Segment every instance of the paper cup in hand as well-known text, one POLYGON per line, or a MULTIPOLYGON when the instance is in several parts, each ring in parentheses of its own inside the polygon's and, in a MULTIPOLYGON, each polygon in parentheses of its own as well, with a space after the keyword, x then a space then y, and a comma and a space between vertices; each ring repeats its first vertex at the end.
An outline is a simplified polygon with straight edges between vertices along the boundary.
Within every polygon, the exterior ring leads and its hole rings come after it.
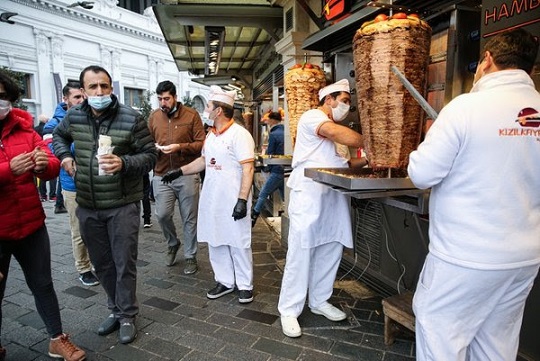
POLYGON ((112 144, 112 140, 110 136, 100 134, 99 136, 98 145, 99 148, 110 148, 112 144))
MULTIPOLYGON (((110 144, 112 144, 112 140, 110 136, 104 135, 99 135, 97 154, 96 157, 99 159, 103 155, 112 154, 114 148, 115 147, 110 144)), ((99 165, 98 169, 98 175, 111 175, 113 174, 108 174, 102 169, 101 165, 99 165)))

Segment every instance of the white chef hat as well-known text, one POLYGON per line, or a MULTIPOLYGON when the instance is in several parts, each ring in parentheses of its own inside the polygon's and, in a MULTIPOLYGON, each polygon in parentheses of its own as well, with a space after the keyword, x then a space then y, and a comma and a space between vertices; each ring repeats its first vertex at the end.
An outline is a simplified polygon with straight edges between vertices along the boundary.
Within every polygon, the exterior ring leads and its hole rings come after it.
POLYGON ((319 90, 319 101, 321 101, 326 95, 331 94, 335 92, 345 92, 350 93, 350 89, 349 82, 347 79, 342 79, 338 81, 323 88, 319 90))
POLYGON ((222 90, 219 86, 213 85, 210 88, 209 100, 212 101, 216 101, 228 104, 232 107, 233 106, 235 101, 236 91, 232 90, 233 91, 226 91, 222 90))

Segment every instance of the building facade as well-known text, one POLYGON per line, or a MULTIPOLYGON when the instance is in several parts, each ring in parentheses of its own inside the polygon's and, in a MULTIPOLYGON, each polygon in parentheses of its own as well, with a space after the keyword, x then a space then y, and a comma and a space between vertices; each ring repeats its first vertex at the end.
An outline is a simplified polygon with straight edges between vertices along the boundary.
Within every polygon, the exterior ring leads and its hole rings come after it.
MULTIPOLYGON (((114 92, 123 103, 138 108, 145 97, 147 91, 153 92, 160 81, 169 80, 176 84, 180 102, 185 96, 192 100, 194 107, 202 113, 207 99, 208 87, 192 81, 193 76, 187 72, 179 72, 175 64, 151 9, 147 8, 141 14, 119 6, 118 0, 95 0, 86 4, 87 9, 70 0, 5 0, 0 2, 0 13, 12 12, 17 14, 9 18, 13 23, 0 21, 0 66, 24 74, 24 93, 22 102, 36 118, 39 114, 52 115, 57 104, 61 99, 61 90, 68 80, 78 80, 81 70, 90 65, 100 65, 109 71, 113 79, 114 92)), ((150 102, 153 108, 157 107, 156 96, 150 96, 150 102)))

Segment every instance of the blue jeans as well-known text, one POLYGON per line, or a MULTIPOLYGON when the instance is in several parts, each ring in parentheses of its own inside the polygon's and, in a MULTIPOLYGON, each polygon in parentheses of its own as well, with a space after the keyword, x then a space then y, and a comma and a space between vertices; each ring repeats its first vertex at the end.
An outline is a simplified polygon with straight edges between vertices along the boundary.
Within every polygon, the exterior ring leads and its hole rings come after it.
POLYGON ((260 213, 264 205, 265 200, 276 190, 279 189, 280 194, 282 201, 284 198, 284 175, 279 173, 271 173, 259 193, 257 201, 253 209, 256 213, 260 213))

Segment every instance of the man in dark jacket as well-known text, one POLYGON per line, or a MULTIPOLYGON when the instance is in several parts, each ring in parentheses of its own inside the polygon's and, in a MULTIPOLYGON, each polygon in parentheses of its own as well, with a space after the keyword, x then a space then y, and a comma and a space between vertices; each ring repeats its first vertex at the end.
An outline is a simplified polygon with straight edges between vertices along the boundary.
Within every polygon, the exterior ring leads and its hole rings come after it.
POLYGON ((134 321, 139 309, 136 297, 136 269, 138 236, 140 223, 140 202, 143 197, 143 176, 154 167, 157 156, 155 146, 145 121, 140 113, 120 103, 112 91, 112 78, 106 70, 99 66, 90 66, 81 71, 80 82, 87 99, 81 104, 71 108, 53 133, 55 154, 60 158, 63 169, 75 179, 78 205, 77 214, 79 218, 81 235, 86 244, 97 275, 107 294, 110 314, 98 329, 98 334, 107 335, 120 328, 118 337, 120 343, 131 343, 138 334, 134 321), (75 156, 71 154, 70 145, 75 143, 75 156))
MULTIPOLYGON (((284 169, 282 165, 269 165, 267 169, 269 173, 268 178, 261 189, 256 203, 251 213, 252 227, 255 226, 257 220, 262 210, 267 197, 271 195, 275 190, 279 190, 280 195, 282 200, 284 200, 284 169)), ((284 155, 284 128, 282 123, 281 125, 282 118, 280 112, 271 112, 266 120, 266 123, 270 129, 269 143, 266 153, 268 155, 284 155)))

